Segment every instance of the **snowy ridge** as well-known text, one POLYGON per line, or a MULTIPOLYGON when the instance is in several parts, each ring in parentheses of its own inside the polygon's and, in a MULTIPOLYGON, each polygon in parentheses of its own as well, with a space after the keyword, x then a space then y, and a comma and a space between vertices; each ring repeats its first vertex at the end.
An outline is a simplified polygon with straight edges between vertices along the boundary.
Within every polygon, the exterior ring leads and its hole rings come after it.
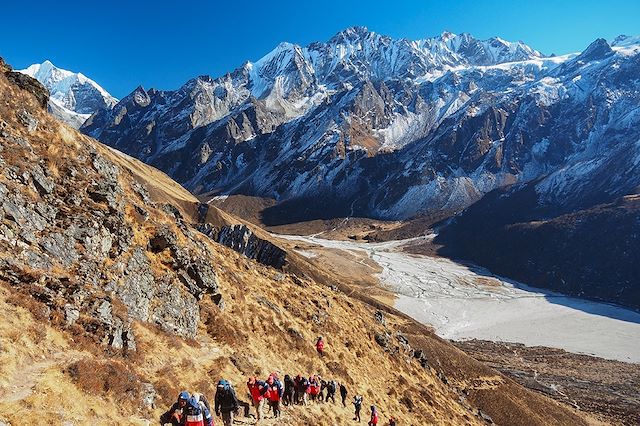
POLYGON ((637 142, 640 127, 637 37, 618 37, 610 44, 600 38, 580 53, 548 57, 520 42, 509 42, 496 37, 481 41, 467 34, 444 33, 436 37, 415 41, 379 35, 362 27, 352 27, 326 41, 302 46, 283 42, 265 56, 217 79, 202 75, 175 91, 138 90, 111 109, 96 114, 82 127, 84 132, 162 169, 195 193, 247 194, 284 200, 319 199, 318 214, 324 214, 328 202, 337 215, 355 214, 397 220, 443 210, 454 213, 465 208, 496 187, 535 180, 543 203, 577 203, 595 197, 594 190, 609 197, 631 190, 640 184, 640 173, 629 173, 638 166, 629 162, 639 157, 637 142))
POLYGON ((118 101, 99 85, 81 73, 76 73, 58 68, 48 60, 40 64, 34 64, 24 69, 19 71, 40 81, 50 91, 50 111, 60 119, 75 127, 79 128, 89 116, 99 110, 112 108, 118 101))

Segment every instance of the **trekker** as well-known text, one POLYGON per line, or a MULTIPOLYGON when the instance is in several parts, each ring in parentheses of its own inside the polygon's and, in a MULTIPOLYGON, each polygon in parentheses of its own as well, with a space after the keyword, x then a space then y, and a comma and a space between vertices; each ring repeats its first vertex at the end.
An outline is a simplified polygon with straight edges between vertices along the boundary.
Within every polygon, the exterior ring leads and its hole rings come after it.
POLYGON ((396 426, 396 421, 395 417, 391 416, 393 417, 390 417, 389 422, 389 426, 396 426))
POLYGON ((325 343, 322 336, 319 336, 315 345, 317 350, 317 351, 321 357, 324 356, 324 349, 325 343))
POLYGON ((317 379, 317 376, 313 376, 309 378, 309 384, 308 393, 310 397, 311 401, 316 402, 318 396, 320 392, 320 384, 317 379))
POLYGON ((340 383, 340 393, 342 401, 343 407, 346 407, 347 389, 344 383, 340 383))
POLYGON ((360 413, 362 406, 363 400, 363 396, 359 395, 355 395, 354 398, 353 405, 354 403, 355 412, 353 420, 358 420, 359 423, 361 420, 360 413))
POLYGON ((331 380, 326 383, 327 394, 325 400, 327 402, 328 402, 330 398, 335 405, 335 396, 337 385, 337 383, 333 380, 331 380))
POLYGON ((295 397, 295 383, 293 379, 292 379, 290 375, 285 375, 284 380, 284 389, 283 402, 285 406, 292 405, 295 400, 294 395, 295 397))
POLYGON ((206 397, 202 394, 198 393, 194 393, 193 396, 198 402, 201 406, 203 410, 204 416, 204 426, 213 426, 213 417, 211 413, 211 409, 208 401, 206 397))
POLYGON ((378 425, 379 417, 376 407, 373 405, 369 408, 371 408, 371 416, 368 426, 376 426, 378 425))
POLYGON ((215 411, 217 416, 221 416, 223 420, 224 426, 231 426, 233 422, 234 414, 239 408, 239 404, 234 389, 228 381, 221 379, 218 383, 215 398, 215 411))
POLYGON ((173 426, 178 426, 181 424, 182 416, 183 411, 190 397, 189 392, 183 391, 179 393, 177 401, 171 406, 167 412, 163 413, 160 419, 162 424, 170 423, 173 426))
POLYGON ((283 387, 281 382, 277 378, 273 376, 268 376, 267 383, 268 389, 266 394, 269 401, 269 404, 272 409, 275 418, 279 418, 281 414, 280 405, 280 401, 282 397, 283 393, 283 387))
POLYGON ((326 388, 327 383, 326 381, 321 379, 319 375, 318 377, 318 380, 320 384, 320 389, 318 395, 318 400, 319 402, 323 402, 325 401, 324 396, 324 392, 326 388))
POLYGON ((310 387, 309 381, 304 377, 299 374, 296 378, 297 382, 296 390, 298 399, 298 404, 307 405, 308 401, 308 395, 310 387))
POLYGON ((213 420, 209 411, 204 404, 199 401, 196 397, 192 396, 187 402, 184 409, 180 425, 183 426, 213 426, 213 420), (208 421, 204 421, 208 418, 208 421))
POLYGON ((302 376, 299 374, 293 379, 294 385, 294 403, 299 405, 300 404, 301 404, 302 397, 301 384, 302 380, 302 376))
POLYGON ((252 403, 256 410, 256 418, 258 422, 263 418, 264 396, 268 389, 267 384, 263 381, 259 380, 254 376, 248 379, 247 385, 252 402, 252 403))

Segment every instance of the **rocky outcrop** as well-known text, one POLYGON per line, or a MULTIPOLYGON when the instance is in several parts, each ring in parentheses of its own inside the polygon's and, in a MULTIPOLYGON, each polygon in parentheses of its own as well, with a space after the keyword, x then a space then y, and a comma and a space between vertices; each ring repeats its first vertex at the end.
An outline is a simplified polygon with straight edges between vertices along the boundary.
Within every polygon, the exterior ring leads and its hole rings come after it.
MULTIPOLYGON (((114 349, 135 350, 135 338, 131 326, 133 321, 151 322, 168 331, 187 337, 195 337, 199 322, 199 301, 206 297, 221 304, 216 274, 209 262, 209 248, 175 211, 153 201, 141 183, 134 183, 128 173, 115 164, 92 142, 66 142, 58 136, 33 128, 49 118, 27 103, 15 108, 18 114, 1 116, 3 126, 0 130, 0 279, 47 307, 49 321, 85 334, 114 349), (60 145, 51 151, 50 141, 55 136, 60 145), (149 221, 150 211, 158 223, 149 221)), ((0 101, 10 105, 19 101, 14 92, 23 89, 23 85, 11 85, 0 76, 0 101)))
POLYGON ((265 265, 280 269, 286 264, 286 251, 267 240, 258 237, 250 228, 243 224, 227 225, 217 228, 213 227, 209 224, 198 224, 198 230, 217 242, 265 265))
POLYGON ((44 85, 37 80, 29 76, 22 73, 13 71, 10 65, 6 64, 2 58, 0 58, 0 70, 10 82, 34 95, 38 103, 42 108, 46 108, 49 98, 49 92, 44 85))

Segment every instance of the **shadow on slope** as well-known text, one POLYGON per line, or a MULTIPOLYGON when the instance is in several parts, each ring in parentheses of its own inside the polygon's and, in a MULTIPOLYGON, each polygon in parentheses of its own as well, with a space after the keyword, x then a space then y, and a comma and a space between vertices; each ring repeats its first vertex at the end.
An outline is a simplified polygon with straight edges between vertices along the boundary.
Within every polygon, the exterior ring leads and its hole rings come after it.
POLYGON ((275 205, 265 208, 261 213, 261 222, 266 226, 275 226, 284 225, 315 220, 327 220, 347 217, 355 215, 349 206, 349 201, 327 194, 323 194, 315 197, 311 197, 297 198, 283 201, 275 205))
POLYGON ((612 203, 601 204, 571 213, 561 214, 540 206, 532 184, 507 195, 508 189, 493 191, 442 227, 435 243, 441 245, 437 253, 451 258, 466 259, 483 266, 498 274, 538 287, 573 296, 618 304, 633 309, 640 309, 640 265, 637 261, 640 257, 640 195, 631 195, 619 198, 612 203))

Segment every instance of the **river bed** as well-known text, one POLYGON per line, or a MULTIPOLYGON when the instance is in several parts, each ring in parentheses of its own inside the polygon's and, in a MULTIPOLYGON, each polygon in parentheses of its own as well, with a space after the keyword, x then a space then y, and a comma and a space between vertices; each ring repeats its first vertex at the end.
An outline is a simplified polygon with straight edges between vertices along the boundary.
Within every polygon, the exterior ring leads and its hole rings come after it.
MULTIPOLYGON (((396 294, 395 308, 423 323, 432 326, 440 337, 453 340, 478 339, 522 343, 528 346, 547 346, 609 359, 640 363, 640 313, 614 305, 581 299, 535 288, 491 274, 488 270, 472 265, 458 263, 446 258, 409 254, 399 249, 402 245, 434 236, 421 237, 417 239, 379 243, 366 243, 323 239, 316 236, 277 236, 339 250, 363 251, 384 269, 378 276, 382 284, 396 294)), ((309 256, 309 251, 300 250, 302 254, 309 256)))

